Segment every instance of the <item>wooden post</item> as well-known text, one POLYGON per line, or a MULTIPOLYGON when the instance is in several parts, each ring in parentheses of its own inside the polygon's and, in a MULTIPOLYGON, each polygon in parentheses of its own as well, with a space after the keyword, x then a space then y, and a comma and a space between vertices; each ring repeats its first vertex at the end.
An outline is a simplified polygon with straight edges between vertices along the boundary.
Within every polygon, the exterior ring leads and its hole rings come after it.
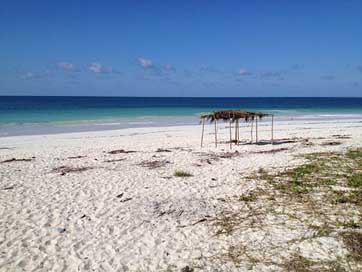
POLYGON ((272 115, 272 124, 271 139, 271 143, 274 144, 274 115, 272 115))
POLYGON ((251 124, 251 144, 253 141, 253 127, 254 119, 252 119, 251 124))
POLYGON ((205 120, 203 117, 202 124, 202 129, 201 144, 201 149, 203 146, 203 142, 204 130, 205 120))
POLYGON ((217 121, 215 118, 215 147, 217 147, 217 121))
POLYGON ((238 123, 237 128, 237 145, 239 145, 240 140, 239 135, 240 137, 240 127, 239 120, 238 118, 237 125, 238 123))
POLYGON ((256 127, 255 125, 256 133, 256 143, 258 143, 258 119, 257 118, 259 117, 256 117, 255 121, 256 119, 256 127))
POLYGON ((229 122, 229 131, 230 133, 229 132, 230 136, 230 150, 232 147, 232 120, 230 117, 229 122))
POLYGON ((238 134, 237 136, 238 130, 238 125, 237 127, 238 123, 238 119, 236 119, 235 122, 235 143, 237 146, 238 140, 238 134))

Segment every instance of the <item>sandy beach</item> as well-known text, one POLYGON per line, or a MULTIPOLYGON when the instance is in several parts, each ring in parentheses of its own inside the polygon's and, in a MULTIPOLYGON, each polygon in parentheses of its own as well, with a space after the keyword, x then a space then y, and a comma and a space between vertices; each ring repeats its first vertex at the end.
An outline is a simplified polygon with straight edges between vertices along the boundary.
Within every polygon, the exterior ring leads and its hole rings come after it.
POLYGON ((283 172, 307 163, 306 154, 318 154, 327 158, 362 147, 362 120, 316 121, 299 121, 275 122, 275 145, 270 145, 270 123, 261 123, 259 135, 261 144, 250 144, 250 127, 243 123, 240 134, 241 144, 230 149, 228 144, 229 130, 226 123, 219 126, 219 146, 215 149, 213 126, 207 125, 205 129, 204 147, 200 148, 201 126, 189 126, 123 129, 119 130, 47 135, 3 137, 0 142, 0 271, 257 271, 300 271, 298 267, 314 268, 318 271, 361 271, 362 264, 344 237, 352 231, 361 233, 362 213, 359 202, 329 202, 322 196, 330 191, 347 190, 338 180, 327 187, 308 187, 308 192, 292 193, 273 185, 276 179, 281 182, 291 177, 283 172), (322 270, 334 268, 341 270, 322 270))

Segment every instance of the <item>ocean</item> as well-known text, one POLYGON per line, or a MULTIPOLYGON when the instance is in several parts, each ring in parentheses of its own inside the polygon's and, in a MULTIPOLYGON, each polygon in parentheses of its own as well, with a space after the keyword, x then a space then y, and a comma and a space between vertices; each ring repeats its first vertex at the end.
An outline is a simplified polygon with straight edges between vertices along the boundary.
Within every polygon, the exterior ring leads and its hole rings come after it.
POLYGON ((53 133, 87 131, 134 127, 157 126, 186 125, 199 124, 198 116, 203 113, 223 109, 243 109, 251 111, 257 111, 275 114, 276 118, 283 120, 300 119, 362 119, 362 98, 346 98, 278 97, 264 97, 260 98, 254 97, 143 97, 69 97, 21 96, 0 96, 0 136, 53 133))

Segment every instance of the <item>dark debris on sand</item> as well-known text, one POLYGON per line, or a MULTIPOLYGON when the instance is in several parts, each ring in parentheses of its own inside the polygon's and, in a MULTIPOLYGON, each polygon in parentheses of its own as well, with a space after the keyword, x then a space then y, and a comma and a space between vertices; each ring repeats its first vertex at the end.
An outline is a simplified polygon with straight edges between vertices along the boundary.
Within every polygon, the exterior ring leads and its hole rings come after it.
POLYGON ((13 158, 6 160, 0 162, 0 163, 4 163, 17 162, 28 162, 33 160, 34 159, 36 158, 34 157, 30 158, 23 158, 19 159, 13 158))
POLYGON ((121 149, 117 150, 113 150, 108 152, 108 154, 123 154, 134 153, 137 151, 128 150, 121 149))
POLYGON ((108 160, 104 160, 104 162, 109 163, 114 162, 118 162, 126 160, 123 158, 122 159, 118 159, 108 160))
POLYGON ((69 159, 75 159, 84 158, 87 156, 83 156, 79 155, 81 156, 71 156, 67 158, 69 159))
POLYGON ((278 149, 274 149, 261 151, 251 152, 254 154, 272 154, 285 151, 290 150, 287 148, 276 148, 278 149))
POLYGON ((326 141, 321 144, 323 146, 332 146, 341 145, 342 143, 338 141, 326 141))
POLYGON ((151 169, 159 168, 161 167, 165 167, 166 165, 171 163, 170 161, 166 160, 146 160, 139 163, 140 166, 145 167, 151 169))
POLYGON ((6 187, 5 187, 1 190, 11 190, 15 188, 15 186, 8 186, 6 187))
POLYGON ((212 152, 208 153, 199 153, 202 157, 201 162, 204 163, 212 164, 213 161, 218 161, 221 159, 227 159, 237 157, 242 155, 243 154, 237 151, 236 151, 234 152, 230 152, 216 153, 212 152))
POLYGON ((51 169, 53 170, 51 171, 55 173, 60 173, 61 175, 65 175, 67 173, 73 173, 82 172, 88 170, 93 169, 93 167, 77 167, 65 166, 62 166, 51 169))
POLYGON ((172 151, 168 149, 159 148, 155 151, 158 152, 172 152, 172 151))
POLYGON ((334 137, 338 139, 351 139, 351 135, 348 135, 344 134, 346 135, 334 134, 336 135, 331 135, 334 137))

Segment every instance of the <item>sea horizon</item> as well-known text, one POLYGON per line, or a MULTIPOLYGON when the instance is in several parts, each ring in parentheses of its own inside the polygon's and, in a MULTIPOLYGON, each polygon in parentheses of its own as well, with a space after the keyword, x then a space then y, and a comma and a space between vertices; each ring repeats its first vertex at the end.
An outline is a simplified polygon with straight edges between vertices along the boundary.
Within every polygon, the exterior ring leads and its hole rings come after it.
POLYGON ((126 96, 122 97, 98 96, 0 96, 0 136, 26 135, 104 130, 137 127, 156 127, 186 125, 198 125, 200 114, 223 109, 241 109, 268 113, 273 114, 280 120, 290 120, 299 119, 306 120, 351 119, 362 119, 362 97, 149 97, 135 97, 126 96))
POLYGON ((0 196, 0 271, 157 271, 188 272, 217 271, 362 271, 362 30, 361 25, 362 1, 87 1, 15 1, 3 2, 0 11, 1 31, 0 60, 0 196))

